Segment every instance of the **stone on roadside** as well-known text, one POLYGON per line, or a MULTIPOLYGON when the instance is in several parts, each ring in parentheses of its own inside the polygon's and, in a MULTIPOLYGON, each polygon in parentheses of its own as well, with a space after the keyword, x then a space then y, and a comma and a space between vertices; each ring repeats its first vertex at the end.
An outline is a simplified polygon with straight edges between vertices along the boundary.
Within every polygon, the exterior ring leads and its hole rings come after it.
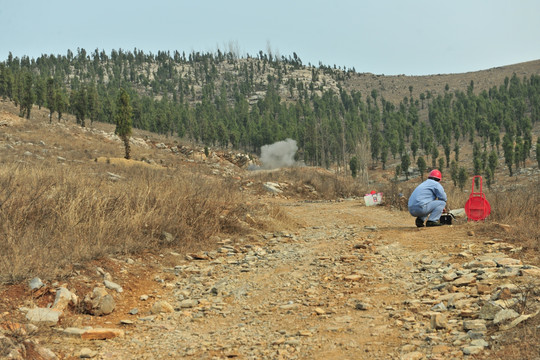
POLYGON ((449 282, 450 282, 458 278, 458 276, 455 272, 451 272, 451 273, 444 274, 442 278, 443 278, 444 281, 449 282))
POLYGON ((78 358, 93 358, 97 356, 98 354, 97 352, 88 348, 82 348, 79 352, 78 358))
POLYGON ((280 188, 280 185, 277 183, 269 182, 265 182, 267 183, 263 183, 263 188, 267 191, 273 194, 279 194, 283 192, 280 188))
POLYGON ((540 269, 535 267, 533 268, 523 268, 521 269, 521 273, 522 275, 531 277, 540 278, 540 269))
POLYGON ((480 354, 484 349, 484 347, 482 346, 465 346, 462 350, 464 355, 473 355, 480 354))
POLYGON ((432 311, 441 312, 446 311, 448 310, 444 303, 442 302, 439 303, 434 305, 430 310, 432 311))
POLYGON ((503 288, 496 294, 495 295, 495 299, 498 300, 508 300, 512 298, 512 293, 510 289, 506 287, 504 288, 503 288))
POLYGON ((36 323, 40 323, 49 325, 53 326, 57 324, 59 320, 63 313, 62 311, 57 309, 43 308, 35 308, 28 311, 26 315, 26 319, 31 322, 36 323))
POLYGON ((170 313, 174 311, 174 308, 166 301, 162 300, 155 303, 154 303, 150 311, 152 315, 153 314, 166 313, 170 313))
POLYGON ((63 333, 67 335, 71 335, 80 336, 85 332, 90 329, 92 328, 90 327, 86 328, 68 327, 63 330, 63 333))
POLYGON ((83 301, 84 308, 88 313, 96 316, 107 315, 113 312, 116 306, 114 298, 102 287, 96 287, 91 294, 86 295, 83 301))
POLYGON ((467 275, 454 280, 452 284, 457 287, 466 286, 470 285, 476 282, 476 277, 473 275, 467 275))
POLYGON ((485 348, 487 348, 489 345, 490 344, 483 339, 475 339, 473 340, 472 340, 470 345, 473 346, 481 346, 485 348))
POLYGON ((522 315, 519 316, 513 320, 508 324, 500 325, 499 329, 503 331, 505 331, 512 328, 516 326, 520 323, 532 317, 537 316, 540 311, 536 311, 538 312, 532 314, 522 315))
POLYGON ((198 301, 195 299, 184 299, 186 300, 182 300, 179 305, 180 308, 192 308, 197 306, 198 305, 198 301))
POLYGON ((493 323, 495 324, 504 323, 514 319, 518 317, 519 315, 517 312, 511 309, 504 309, 496 313, 493 319, 493 323))
POLYGON ((36 290, 44 286, 44 284, 40 278, 36 277, 29 281, 29 286, 31 290, 36 290))
POLYGON ((488 294, 491 292, 491 288, 489 285, 483 284, 477 284, 477 293, 481 295, 484 294, 488 294))
POLYGON ((502 267, 510 267, 519 266, 523 265, 521 260, 512 258, 504 258, 500 259, 497 259, 495 260, 498 265, 502 267))
POLYGON ((500 278, 505 278, 516 277, 520 275, 521 273, 521 269, 517 266, 512 266, 508 267, 500 267, 498 271, 497 272, 497 277, 500 278))
POLYGON ((108 280, 104 280, 104 284, 106 288, 117 291, 118 293, 122 293, 123 291, 122 287, 120 285, 108 280))
POLYGON ((463 329, 466 331, 470 330, 477 331, 486 331, 487 329, 485 320, 469 320, 463 321, 463 329))
POLYGON ((361 310, 365 311, 370 309, 371 307, 370 305, 364 302, 358 301, 355 305, 355 309, 360 310, 361 310))
POLYGON ((175 238, 174 237, 171 233, 164 231, 163 230, 159 238, 161 242, 169 244, 174 242, 175 238))
POLYGON ((492 320, 494 319, 496 314, 502 310, 502 307, 495 303, 490 301, 483 305, 480 310, 479 314, 479 318, 481 319, 488 320, 492 320))
POLYGON ((326 314, 325 310, 319 307, 318 307, 314 309, 315 313, 318 315, 322 315, 326 314))
POLYGON ((198 253, 191 253, 187 255, 193 260, 210 260, 210 257, 206 254, 202 252, 198 253))
POLYGON ((424 359, 425 355, 424 353, 417 351, 413 351, 415 352, 412 352, 402 355, 400 359, 403 360, 419 360, 424 359))
POLYGON ((64 310, 70 305, 77 305, 78 301, 78 297, 67 289, 63 287, 60 287, 56 292, 56 297, 54 302, 52 306, 53 309, 64 310))
POLYGON ((90 329, 84 332, 81 336, 82 339, 89 340, 102 340, 111 339, 117 337, 124 337, 124 331, 119 329, 114 329, 100 328, 98 329, 90 329))
POLYGON ((431 317, 431 328, 434 329, 443 329, 447 328, 448 324, 448 321, 446 315, 441 313, 436 313, 438 314, 432 314, 431 317))

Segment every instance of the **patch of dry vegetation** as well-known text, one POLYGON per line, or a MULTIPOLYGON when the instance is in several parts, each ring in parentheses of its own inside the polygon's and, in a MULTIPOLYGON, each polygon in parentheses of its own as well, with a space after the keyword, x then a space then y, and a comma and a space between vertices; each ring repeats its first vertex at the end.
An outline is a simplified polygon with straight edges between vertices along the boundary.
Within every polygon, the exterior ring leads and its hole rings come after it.
POLYGON ((359 182, 348 175, 349 176, 343 176, 321 168, 313 167, 293 167, 276 170, 265 171, 267 170, 255 171, 248 176, 256 182, 278 182, 282 185, 283 195, 288 197, 295 198, 297 197, 314 200, 318 199, 323 200, 329 200, 359 196, 363 196, 365 191, 359 182))
POLYGON ((112 254, 122 253, 127 254, 148 249, 156 250, 164 246, 177 249, 204 248, 214 234, 241 231, 241 223, 237 220, 243 217, 247 210, 239 190, 220 181, 192 173, 175 170, 157 171, 140 166, 124 167, 120 169, 108 164, 95 164, 90 163, 77 166, 63 166, 59 164, 31 165, 20 163, 0 166, 0 239, 0 282, 16 282, 31 276, 50 278, 69 271, 72 264, 112 254), (107 172, 113 172, 120 176, 111 178, 107 172), (173 236, 164 236, 165 231, 173 236))
POLYGON ((519 186, 509 187, 503 191, 491 192, 489 196, 489 201, 492 209, 489 221, 510 225, 506 235, 507 239, 522 246, 527 254, 534 257, 537 262, 540 261, 538 254, 540 247, 540 178, 537 177, 524 182, 519 186))

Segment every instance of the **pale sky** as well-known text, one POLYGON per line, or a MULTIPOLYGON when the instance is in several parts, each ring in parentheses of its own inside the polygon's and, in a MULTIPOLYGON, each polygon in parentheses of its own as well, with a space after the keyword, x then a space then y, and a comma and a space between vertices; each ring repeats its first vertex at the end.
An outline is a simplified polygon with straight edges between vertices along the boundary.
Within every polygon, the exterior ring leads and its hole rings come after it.
POLYGON ((6 60, 10 51, 14 56, 36 58, 43 54, 66 55, 68 48, 75 53, 81 47, 91 54, 96 48, 109 54, 112 49, 132 50, 136 48, 156 55, 158 51, 201 52, 216 52, 218 48, 226 51, 232 43, 239 49, 241 54, 255 55, 261 50, 266 53, 269 48, 276 54, 290 56, 295 52, 305 64, 350 67, 361 73, 418 75, 460 73, 480 70, 540 59, 540 0, 299 0, 271 0, 267 1, 247 0, 91 0, 0 0, 0 61, 6 60))

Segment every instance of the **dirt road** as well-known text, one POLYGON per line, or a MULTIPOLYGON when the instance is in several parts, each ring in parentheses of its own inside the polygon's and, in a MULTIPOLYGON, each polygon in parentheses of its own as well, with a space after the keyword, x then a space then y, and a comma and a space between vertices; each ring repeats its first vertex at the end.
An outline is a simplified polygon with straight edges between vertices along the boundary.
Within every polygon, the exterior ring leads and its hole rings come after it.
MULTIPOLYGON (((513 275, 499 275, 512 261, 513 247, 496 239, 486 239, 474 234, 475 224, 465 223, 436 228, 415 228, 413 218, 406 213, 381 207, 366 207, 358 201, 326 202, 299 202, 275 199, 292 218, 303 224, 300 228, 262 235, 255 241, 235 242, 223 241, 220 248, 191 260, 177 254, 165 255, 142 273, 139 259, 128 264, 122 261, 115 275, 126 291, 117 298, 118 307, 113 314, 101 318, 87 317, 78 320, 78 326, 122 328, 126 336, 103 341, 84 340, 61 332, 48 339, 52 351, 76 358, 85 347, 97 359, 396 359, 460 359, 472 354, 489 355, 489 347, 494 338, 490 320, 478 316, 487 300, 497 300, 497 295, 513 275), (152 314, 150 310, 153 304, 166 301, 175 311, 152 314)), ((522 267, 516 259, 513 268, 522 267)))
MULTIPOLYGON (((461 220, 454 225, 435 228, 416 228, 412 217, 406 213, 383 207, 367 207, 358 200, 334 202, 304 202, 274 198, 268 200, 276 203, 301 226, 238 241, 223 239, 219 248, 209 252, 189 255, 173 253, 129 259, 116 259, 98 265, 123 287, 123 292, 115 294, 116 308, 112 314, 105 316, 66 316, 53 330, 37 332, 41 343, 66 360, 87 357, 98 359, 450 359, 493 357, 490 349, 504 328, 510 328, 518 315, 500 319, 499 312, 520 304, 520 292, 515 283, 539 278, 538 269, 522 264, 518 258, 519 250, 500 240, 478 236, 477 225, 461 220), (82 340, 79 331, 91 328, 120 328, 125 334, 108 340, 82 340)), ((71 282, 93 283, 87 276, 71 282)))

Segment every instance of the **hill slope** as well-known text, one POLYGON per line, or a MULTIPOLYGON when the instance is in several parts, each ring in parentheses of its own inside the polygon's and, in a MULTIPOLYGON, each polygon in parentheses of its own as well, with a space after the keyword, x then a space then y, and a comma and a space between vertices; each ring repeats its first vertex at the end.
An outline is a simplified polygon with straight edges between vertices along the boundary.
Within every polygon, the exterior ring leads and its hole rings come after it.
POLYGON ((475 92, 487 91, 493 87, 498 87, 503 84, 506 77, 511 78, 514 73, 520 78, 528 78, 532 75, 536 75, 540 74, 540 60, 533 61, 497 67, 480 71, 463 73, 449 74, 436 74, 424 76, 408 76, 404 75, 392 76, 379 75, 367 73, 360 73, 353 77, 344 81, 344 88, 351 90, 356 89, 364 94, 368 94, 374 89, 378 90, 383 98, 394 103, 398 103, 405 97, 410 97, 409 87, 412 86, 412 92, 413 98, 418 99, 421 93, 426 93, 431 92, 435 94, 443 94, 448 83, 448 92, 454 92, 458 90, 465 92, 472 80, 474 83, 475 92))

